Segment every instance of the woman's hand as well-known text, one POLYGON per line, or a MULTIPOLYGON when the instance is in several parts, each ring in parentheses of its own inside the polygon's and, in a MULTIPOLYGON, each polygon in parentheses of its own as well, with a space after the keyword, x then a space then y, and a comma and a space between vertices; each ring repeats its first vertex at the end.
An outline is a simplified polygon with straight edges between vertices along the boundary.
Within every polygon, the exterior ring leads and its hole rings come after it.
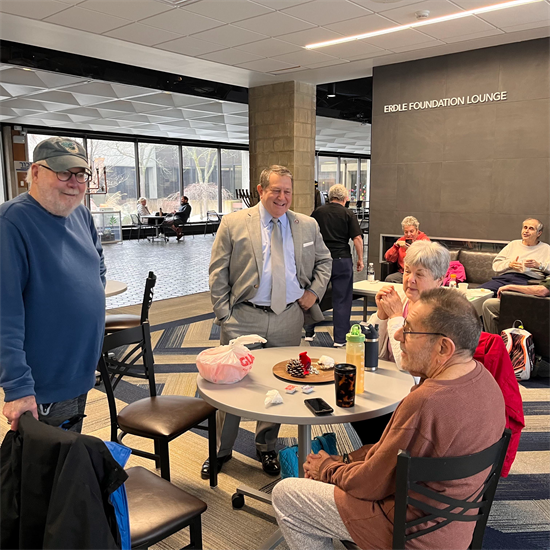
POLYGON ((377 314, 380 320, 387 320, 389 316, 389 312, 386 308, 386 303, 384 300, 388 294, 394 291, 393 286, 391 285, 386 285, 379 290, 375 297, 375 299, 378 309, 377 314))
POLYGON ((392 318, 404 315, 403 314, 403 305, 400 297, 396 290, 392 287, 388 287, 391 289, 384 293, 384 296, 380 298, 380 301, 388 318, 392 318))

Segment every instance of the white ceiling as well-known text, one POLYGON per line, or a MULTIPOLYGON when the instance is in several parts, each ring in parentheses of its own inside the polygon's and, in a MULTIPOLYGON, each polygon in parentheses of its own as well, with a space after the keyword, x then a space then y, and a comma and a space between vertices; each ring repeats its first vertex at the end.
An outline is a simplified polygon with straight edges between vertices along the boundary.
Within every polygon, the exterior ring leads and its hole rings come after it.
POLYGON ((323 83, 369 76, 375 66, 540 37, 549 35, 550 7, 548 0, 522 6, 372 38, 310 51, 303 48, 306 44, 390 27, 416 21, 415 12, 429 9, 431 18, 498 2, 503 0, 192 0, 176 8, 167 0, 0 0, 1 31, 4 39, 190 76, 247 87, 292 79, 316 83, 323 83))
MULTIPOLYGON (((181 94, 160 92, 152 89, 84 79, 72 76, 35 70, 28 70, 0 63, 0 122, 57 129, 93 131, 134 135, 248 144, 248 105, 208 99, 181 94)), ((317 117, 317 130, 316 149, 325 151, 370 154, 370 125, 321 117, 317 117)))

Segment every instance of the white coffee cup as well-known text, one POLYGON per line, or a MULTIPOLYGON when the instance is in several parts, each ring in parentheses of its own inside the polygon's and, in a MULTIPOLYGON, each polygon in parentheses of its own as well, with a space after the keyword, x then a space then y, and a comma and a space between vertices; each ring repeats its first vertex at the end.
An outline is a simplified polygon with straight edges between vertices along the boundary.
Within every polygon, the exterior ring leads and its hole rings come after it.
POLYGON ((458 288, 461 292, 466 293, 466 292, 468 288, 468 283, 462 282, 464 283, 458 283, 458 288))

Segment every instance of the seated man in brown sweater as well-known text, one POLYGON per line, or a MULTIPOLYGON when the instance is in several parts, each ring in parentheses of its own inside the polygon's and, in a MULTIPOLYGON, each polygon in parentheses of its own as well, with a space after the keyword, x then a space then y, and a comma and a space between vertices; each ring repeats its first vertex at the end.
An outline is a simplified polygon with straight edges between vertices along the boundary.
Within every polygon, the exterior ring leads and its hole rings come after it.
MULTIPOLYGON (((333 550, 332 539, 352 540, 362 549, 392 548, 397 453, 401 449, 408 450, 413 457, 448 457, 468 455, 481 451, 499 440, 505 427, 505 406, 501 390, 490 373, 473 358, 482 328, 473 306, 459 293, 440 288, 424 292, 395 336, 401 343, 403 368, 422 380, 397 407, 379 442, 373 445, 367 445, 344 457, 331 456, 324 452, 309 455, 304 467, 306 479, 287 478, 274 487, 272 501, 279 525, 291 550, 333 550)), ((454 522, 414 540, 410 548, 437 549, 465 549, 469 547, 474 529, 474 523, 454 522)), ((428 484, 435 490, 442 491, 451 498, 466 498, 482 485, 485 477, 484 473, 464 480, 428 484)), ((409 505, 407 521, 423 514, 409 505)))

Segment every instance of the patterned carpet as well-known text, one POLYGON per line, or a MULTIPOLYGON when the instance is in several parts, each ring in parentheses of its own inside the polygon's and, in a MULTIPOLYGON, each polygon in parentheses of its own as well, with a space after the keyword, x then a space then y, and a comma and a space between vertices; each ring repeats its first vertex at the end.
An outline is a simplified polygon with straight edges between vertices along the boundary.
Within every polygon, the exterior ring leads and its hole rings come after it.
MULTIPOLYGON (((189 432, 170 443, 172 482, 206 502, 209 508, 203 516, 204 548, 215 550, 254 550, 275 531, 276 526, 269 506, 249 499, 242 510, 232 510, 231 497, 238 485, 243 483, 259 489, 274 481, 262 472, 260 464, 255 460, 254 434, 255 422, 242 421, 232 460, 225 464, 216 489, 210 489, 207 482, 200 479, 200 467, 207 455, 207 442, 203 431, 189 432)), ((526 422, 517 457, 509 477, 500 481, 485 537, 484 548, 493 550, 550 549, 550 379, 535 379, 521 384, 526 422)), ((218 345, 219 327, 213 324, 213 315, 203 307, 182 307, 178 302, 177 311, 195 313, 163 323, 164 315, 152 314, 152 336, 159 394, 196 395, 195 355, 204 349, 218 345)), ((89 395, 83 432, 105 439, 109 438, 108 411, 104 393, 94 388, 89 395)), ((349 425, 314 427, 313 435, 333 430, 337 432, 340 453, 346 452, 360 445, 355 433, 349 425)), ((145 384, 122 381, 117 390, 119 407, 149 394, 145 384)), ((329 319, 315 330, 317 334, 314 345, 332 347, 332 327, 329 319)), ((185 531, 169 538, 155 547, 161 549, 181 548, 189 542, 185 531)), ((280 432, 279 447, 296 442, 296 426, 283 425, 280 432)), ((147 450, 152 448, 142 439, 127 437, 124 442, 147 450)), ((140 465, 153 470, 152 461, 132 456, 129 465, 140 465)), ((360 321, 362 317, 362 304, 354 301, 353 320, 360 321)), ((172 299, 153 304, 169 309, 172 299)), ((0 424, 1 437, 5 434, 8 425, 0 424)), ((287 545, 283 543, 277 548, 284 550, 287 545)), ((311 343, 303 341, 304 349, 311 343)), ((178 300, 192 300, 187 296, 178 300)))

